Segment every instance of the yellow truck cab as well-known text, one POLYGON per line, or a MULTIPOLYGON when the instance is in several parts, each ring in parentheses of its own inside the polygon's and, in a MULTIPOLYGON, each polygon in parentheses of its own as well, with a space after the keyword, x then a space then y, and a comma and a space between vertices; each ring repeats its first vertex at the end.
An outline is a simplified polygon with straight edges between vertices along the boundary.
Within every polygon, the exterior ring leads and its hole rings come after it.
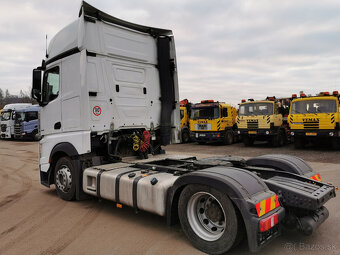
POLYGON ((186 143, 190 142, 190 129, 189 125, 190 125, 189 121, 191 104, 187 99, 183 99, 185 100, 180 101, 180 116, 181 120, 180 124, 181 132, 181 141, 182 143, 186 143))
POLYGON ((251 146, 256 141, 268 141, 273 146, 282 146, 289 138, 289 133, 287 121, 289 110, 290 99, 284 98, 277 99, 274 97, 267 97, 266 100, 256 101, 252 99, 247 100, 242 100, 239 109, 237 121, 238 131, 245 146, 251 146))
POLYGON ((339 95, 338 91, 334 91, 332 95, 328 92, 322 92, 315 96, 307 96, 302 92, 299 99, 295 93, 292 97, 295 98, 292 100, 290 112, 288 119, 291 131, 291 135, 294 139, 295 148, 303 148, 308 143, 326 139, 330 141, 333 148, 337 149, 340 147, 339 108, 339 95))
POLYGON ((192 140, 200 143, 213 142, 222 142, 225 144, 231 144, 238 140, 237 128, 236 124, 237 110, 236 108, 223 102, 214 102, 214 100, 204 100, 200 102, 202 103, 193 104, 191 108, 190 124, 191 138, 192 140))

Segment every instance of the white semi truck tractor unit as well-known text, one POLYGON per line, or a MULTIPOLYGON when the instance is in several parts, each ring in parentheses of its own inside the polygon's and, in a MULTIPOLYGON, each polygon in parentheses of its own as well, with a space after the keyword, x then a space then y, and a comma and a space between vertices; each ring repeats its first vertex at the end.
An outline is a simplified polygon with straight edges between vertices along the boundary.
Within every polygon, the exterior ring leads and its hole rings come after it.
POLYGON ((310 235, 328 216, 328 211, 323 205, 336 194, 334 186, 321 182, 319 174, 314 172, 307 163, 298 158, 284 155, 267 155, 246 160, 232 157, 218 157, 203 159, 182 155, 166 155, 161 146, 180 141, 180 118, 175 45, 171 30, 148 27, 127 22, 111 16, 82 1, 78 19, 60 31, 50 42, 46 57, 41 66, 33 70, 33 81, 32 96, 40 103, 40 129, 41 135, 39 161, 41 183, 48 187, 54 183, 58 194, 64 200, 79 200, 92 196, 113 201, 121 208, 123 204, 133 207, 136 211, 143 210, 166 217, 169 225, 180 222, 187 237, 196 248, 211 254, 223 254, 247 237, 250 251, 257 251, 281 234, 281 225, 286 224, 310 235))

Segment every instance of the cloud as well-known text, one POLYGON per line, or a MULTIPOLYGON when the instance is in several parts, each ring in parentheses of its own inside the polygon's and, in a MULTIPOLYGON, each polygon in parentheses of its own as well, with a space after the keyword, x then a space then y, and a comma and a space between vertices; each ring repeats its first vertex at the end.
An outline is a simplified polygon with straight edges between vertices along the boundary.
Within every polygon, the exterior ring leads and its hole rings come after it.
MULTIPOLYGON (((231 103, 235 105, 243 98, 263 99, 268 95, 288 96, 301 90, 313 94, 323 90, 340 90, 340 15, 340 3, 335 0, 318 1, 314 0, 288 1, 256 0, 239 0, 183 1, 177 0, 160 2, 155 0, 105 1, 88 0, 90 4, 116 17, 140 24, 172 29, 175 36, 180 90, 180 97, 197 102, 203 99, 214 99, 231 103)), ((55 1, 23 1, 14 0, 2 2, 0 13, 0 46, 2 50, 2 56, 0 60, 0 88, 9 89, 11 93, 18 93, 20 89, 27 89, 31 83, 31 70, 40 64, 45 52, 45 33, 50 38, 62 28, 77 18, 80 1, 59 0, 55 1)))

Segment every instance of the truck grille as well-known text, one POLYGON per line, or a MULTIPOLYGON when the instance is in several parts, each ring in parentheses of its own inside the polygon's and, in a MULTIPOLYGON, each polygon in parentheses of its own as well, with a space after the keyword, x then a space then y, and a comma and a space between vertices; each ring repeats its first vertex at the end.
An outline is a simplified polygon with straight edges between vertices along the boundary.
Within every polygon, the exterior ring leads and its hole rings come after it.
POLYGON ((21 136, 22 132, 22 125, 18 123, 16 123, 14 127, 14 135, 17 136, 21 136))
POLYGON ((1 132, 6 132, 7 126, 6 124, 1 124, 1 132))
POLYGON ((250 122, 248 120, 247 124, 247 128, 250 129, 258 129, 258 121, 254 121, 250 122))
POLYGON ((313 122, 303 122, 304 128, 305 129, 319 129, 319 122, 317 121, 313 122))

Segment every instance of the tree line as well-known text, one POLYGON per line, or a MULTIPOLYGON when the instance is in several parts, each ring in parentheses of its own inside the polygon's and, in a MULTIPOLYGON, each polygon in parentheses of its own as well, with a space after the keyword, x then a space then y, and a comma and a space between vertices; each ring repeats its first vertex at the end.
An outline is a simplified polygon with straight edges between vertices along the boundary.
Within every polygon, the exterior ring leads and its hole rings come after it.
POLYGON ((29 103, 36 104, 37 102, 33 99, 32 99, 30 95, 30 91, 26 91, 20 90, 19 94, 18 95, 14 95, 9 93, 8 89, 7 88, 4 92, 0 87, 0 109, 2 109, 6 104, 19 103, 29 103))

